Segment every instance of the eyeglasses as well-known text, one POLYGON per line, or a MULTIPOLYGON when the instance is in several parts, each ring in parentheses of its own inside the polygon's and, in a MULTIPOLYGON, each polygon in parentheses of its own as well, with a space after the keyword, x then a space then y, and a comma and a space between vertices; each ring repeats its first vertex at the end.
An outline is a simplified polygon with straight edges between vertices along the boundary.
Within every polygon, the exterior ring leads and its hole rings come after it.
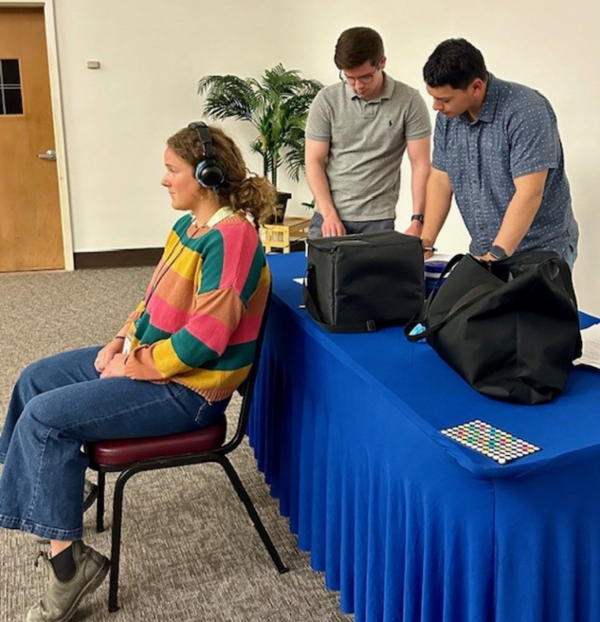
POLYGON ((339 77, 342 82, 351 86, 354 86, 357 81, 361 83, 362 85, 366 85, 372 82, 374 78, 376 72, 381 68, 379 62, 373 71, 358 77, 352 77, 348 76, 340 69, 339 73, 339 77))

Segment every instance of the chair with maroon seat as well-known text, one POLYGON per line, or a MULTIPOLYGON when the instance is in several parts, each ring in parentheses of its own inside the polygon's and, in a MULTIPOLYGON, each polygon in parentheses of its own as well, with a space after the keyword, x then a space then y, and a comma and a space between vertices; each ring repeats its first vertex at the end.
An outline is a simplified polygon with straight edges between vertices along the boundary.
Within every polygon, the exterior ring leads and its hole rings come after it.
POLYGON ((263 523, 238 475, 227 456, 231 452, 239 446, 245 434, 253 395, 266 319, 265 311, 256 350, 255 359, 248 377, 239 389, 242 398, 239 418, 235 432, 230 440, 226 441, 226 421, 192 432, 160 437, 103 441, 88 444, 90 467, 98 472, 97 531, 103 531, 105 480, 107 472, 120 472, 115 484, 113 500, 113 517, 111 547, 111 564, 109 594, 109 612, 118 611, 118 588, 124 489, 127 482, 133 475, 146 471, 210 462, 217 462, 222 466, 249 515, 279 573, 287 571, 263 523))

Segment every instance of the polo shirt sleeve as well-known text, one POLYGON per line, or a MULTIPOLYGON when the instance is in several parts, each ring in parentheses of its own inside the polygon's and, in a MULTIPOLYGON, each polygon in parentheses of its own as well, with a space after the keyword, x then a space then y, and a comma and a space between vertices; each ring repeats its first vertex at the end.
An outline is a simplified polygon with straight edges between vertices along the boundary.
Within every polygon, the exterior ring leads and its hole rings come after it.
POLYGON ((330 142, 332 134, 332 130, 331 109, 321 90, 317 95, 310 106, 305 132, 306 138, 317 141, 324 142, 330 142))
POLYGON ((438 170, 446 172, 447 168, 445 141, 447 121, 439 112, 436 118, 434 133, 432 166, 438 170))
POLYGON ((535 94, 535 99, 531 98, 524 102, 512 116, 508 126, 510 149, 510 169, 513 179, 542 170, 558 168, 560 162, 561 150, 556 118, 550 105, 540 94, 535 94))
POLYGON ((405 137, 407 141, 420 139, 431 135, 431 125, 429 113, 425 102, 419 93, 415 92, 414 97, 412 98, 407 112, 405 126, 405 137))

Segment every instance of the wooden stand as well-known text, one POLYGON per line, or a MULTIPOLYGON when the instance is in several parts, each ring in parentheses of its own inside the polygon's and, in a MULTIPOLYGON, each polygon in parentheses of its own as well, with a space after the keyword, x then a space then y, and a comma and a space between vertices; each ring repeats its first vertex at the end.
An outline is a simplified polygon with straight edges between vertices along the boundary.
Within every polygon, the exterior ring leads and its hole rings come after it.
POLYGON ((275 249, 281 249, 283 253, 289 253, 291 242, 300 239, 306 238, 308 234, 308 226, 311 218, 297 217, 286 217, 283 224, 263 225, 261 233, 262 242, 266 252, 271 252, 275 249))

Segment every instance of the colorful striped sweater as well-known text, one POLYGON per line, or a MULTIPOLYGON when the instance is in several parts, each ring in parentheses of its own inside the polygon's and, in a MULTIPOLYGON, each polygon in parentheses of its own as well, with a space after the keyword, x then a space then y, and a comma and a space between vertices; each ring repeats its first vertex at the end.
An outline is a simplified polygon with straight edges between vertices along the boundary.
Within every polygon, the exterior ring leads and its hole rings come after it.
POLYGON ((256 342, 269 291, 270 275, 256 228, 240 213, 230 215, 208 230, 195 228, 192 216, 187 215, 178 220, 169 235, 162 258, 155 271, 144 299, 119 333, 132 335, 131 349, 125 365, 126 376, 133 379, 160 382, 172 381, 185 385, 210 401, 228 398, 248 375, 253 360, 256 342))

